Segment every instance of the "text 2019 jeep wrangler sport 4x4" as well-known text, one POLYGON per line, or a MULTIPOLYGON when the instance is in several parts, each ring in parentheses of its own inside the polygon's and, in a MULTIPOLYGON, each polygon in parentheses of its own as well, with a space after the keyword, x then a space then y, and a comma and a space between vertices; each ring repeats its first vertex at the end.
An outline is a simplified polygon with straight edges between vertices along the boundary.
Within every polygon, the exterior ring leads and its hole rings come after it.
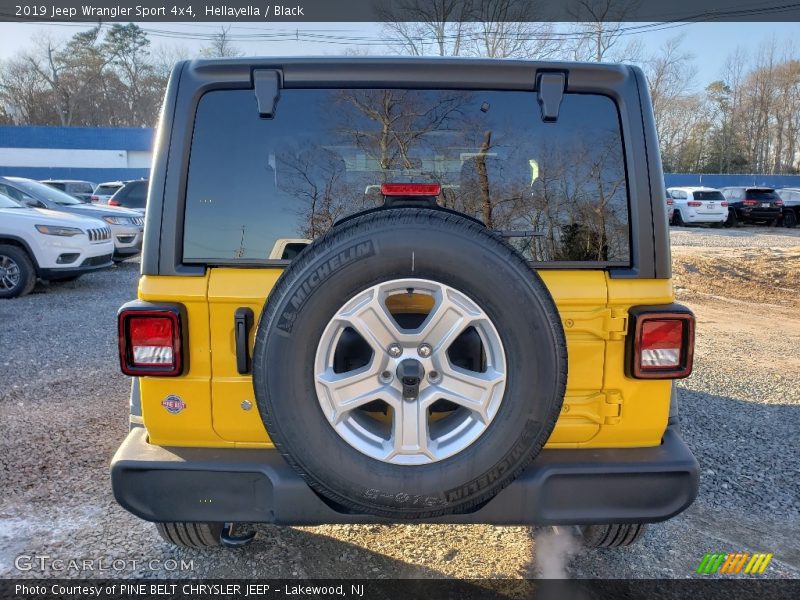
POLYGON ((133 376, 130 432, 112 462, 115 498, 133 514, 155 523, 166 540, 191 547, 237 542, 229 524, 260 522, 291 524, 406 522, 581 525, 587 543, 601 547, 632 543, 647 523, 668 519, 688 507, 697 493, 698 464, 677 432, 673 380, 691 372, 694 330, 693 313, 674 302, 662 172, 647 86, 640 71, 630 66, 485 60, 268 58, 194 61, 177 64, 167 89, 150 186, 139 297, 119 310, 121 370, 133 376))

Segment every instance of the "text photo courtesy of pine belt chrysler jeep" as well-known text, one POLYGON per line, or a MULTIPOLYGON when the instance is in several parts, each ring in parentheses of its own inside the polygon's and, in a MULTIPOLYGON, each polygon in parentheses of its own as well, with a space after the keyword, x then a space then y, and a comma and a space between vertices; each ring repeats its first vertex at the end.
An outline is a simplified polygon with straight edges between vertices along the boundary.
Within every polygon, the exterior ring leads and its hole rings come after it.
POLYGON ((184 546, 238 545, 252 538, 235 524, 260 523, 295 525, 408 522, 579 525, 590 546, 623 546, 638 540, 646 524, 667 520, 692 504, 698 490, 698 464, 679 434, 674 380, 691 374, 695 317, 674 301, 663 177, 647 85, 640 70, 629 66, 525 61, 340 58, 235 59, 185 61, 175 67, 168 86, 151 177, 138 298, 121 307, 118 318, 121 369, 132 378, 130 432, 111 462, 112 486, 119 504, 152 523, 166 540, 184 546))

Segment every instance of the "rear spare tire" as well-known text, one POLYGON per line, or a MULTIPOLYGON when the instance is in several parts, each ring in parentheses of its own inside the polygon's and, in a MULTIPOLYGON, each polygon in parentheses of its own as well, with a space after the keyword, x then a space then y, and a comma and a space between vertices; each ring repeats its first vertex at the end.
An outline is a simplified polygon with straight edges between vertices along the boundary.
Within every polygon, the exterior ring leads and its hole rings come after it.
POLYGON ((539 276, 517 252, 477 222, 442 210, 384 209, 347 220, 308 247, 283 273, 264 307, 255 340, 253 382, 260 413, 276 447, 313 488, 343 509, 398 519, 414 519, 467 511, 491 498, 514 479, 538 454, 554 427, 562 405, 567 375, 566 342, 556 306, 539 276))

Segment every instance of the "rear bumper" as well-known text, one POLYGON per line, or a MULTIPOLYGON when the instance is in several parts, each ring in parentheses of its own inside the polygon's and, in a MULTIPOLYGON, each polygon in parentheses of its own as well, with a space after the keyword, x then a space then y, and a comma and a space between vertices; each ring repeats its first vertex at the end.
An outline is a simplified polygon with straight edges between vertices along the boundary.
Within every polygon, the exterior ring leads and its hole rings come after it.
MULTIPOLYGON (((166 448, 147 444, 145 428, 134 427, 112 460, 111 474, 114 497, 126 509, 140 518, 151 521, 261 522, 288 525, 308 525, 348 523, 385 523, 389 520, 369 515, 340 512, 315 493, 273 449, 166 448)), ((669 426, 659 447, 623 449, 544 450, 516 480, 487 503, 471 513, 440 517, 427 521, 442 523, 483 523, 503 525, 560 525, 664 521, 686 509, 697 496, 699 471, 698 463, 674 426, 669 426)))
POLYGON ((752 208, 744 207, 739 209, 739 215, 741 219, 748 220, 771 220, 779 218, 782 213, 782 209, 778 207, 770 208, 759 208, 761 207, 752 208))
POLYGON ((684 221, 688 223, 723 223, 728 217, 727 208, 724 212, 714 213, 699 213, 691 210, 687 211, 684 221))

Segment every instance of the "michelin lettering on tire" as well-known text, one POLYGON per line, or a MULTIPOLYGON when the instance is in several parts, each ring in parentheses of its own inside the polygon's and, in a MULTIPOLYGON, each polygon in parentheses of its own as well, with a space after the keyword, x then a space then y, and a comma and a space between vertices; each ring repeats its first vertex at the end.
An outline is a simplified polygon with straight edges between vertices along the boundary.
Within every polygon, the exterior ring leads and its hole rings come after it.
POLYGON ((303 251, 304 255, 284 272, 281 284, 267 299, 254 346, 253 388, 266 431, 290 464, 317 493, 354 512, 405 521, 468 512, 501 491, 535 458, 548 438, 561 411, 567 374, 566 342, 558 313, 549 291, 535 270, 512 248, 476 222, 434 209, 389 208, 347 220, 303 251), (401 322, 385 315, 388 299, 407 292, 411 280, 416 294, 434 298, 430 311, 443 307, 444 323, 468 325, 481 340, 481 359, 475 368, 452 364, 448 345, 441 348, 436 370, 419 351, 420 342, 436 341, 446 331, 422 326, 435 311, 401 322), (386 427, 371 413, 380 412, 379 404, 361 412, 358 389, 348 391, 359 405, 342 412, 346 420, 331 420, 320 399, 320 386, 336 399, 336 381, 363 376, 365 401, 386 403, 386 427), (427 402, 414 426, 426 437, 423 445, 399 453, 396 435, 397 410, 427 402), (328 340, 324 334, 338 314, 338 328, 362 308, 374 306, 366 328, 353 329, 360 337, 361 356, 333 333, 328 340), (413 360, 423 365, 426 383, 419 382, 418 396, 401 402, 396 384, 400 360, 413 360), (499 378, 506 382, 502 400, 492 418, 475 416, 474 405, 496 406, 481 395, 493 389, 499 378), (448 385, 466 394, 452 406, 439 406, 447 415, 440 419, 431 400, 438 385, 445 400, 453 402, 448 385), (428 445, 444 438, 451 444, 468 442, 449 455, 450 448, 428 445), (399 356, 390 355, 391 340, 402 347, 399 356), (468 438, 458 435, 477 427, 481 434, 468 438), (343 436, 339 424, 347 422, 353 435, 343 436), (351 350, 356 358, 351 364, 345 359, 351 350), (338 352, 342 368, 332 365, 338 352), (359 431, 370 443, 358 442, 359 431))
POLYGON ((375 248, 372 240, 367 240, 353 245, 337 253, 318 267, 297 286, 295 291, 285 304, 286 308, 282 313, 276 327, 287 333, 291 333, 297 314, 313 291, 326 279, 334 273, 358 260, 375 255, 375 248))

